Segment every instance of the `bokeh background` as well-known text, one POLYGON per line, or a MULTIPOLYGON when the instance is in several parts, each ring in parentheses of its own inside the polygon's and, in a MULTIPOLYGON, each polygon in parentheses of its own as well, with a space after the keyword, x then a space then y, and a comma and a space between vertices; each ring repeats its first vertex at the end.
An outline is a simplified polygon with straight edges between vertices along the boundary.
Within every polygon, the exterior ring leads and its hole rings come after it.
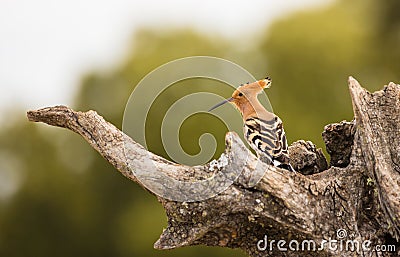
MULTIPOLYGON (((166 1, 162 3, 155 1, 41 1, 5 0, 0 3, 0 257, 50 256, 245 256, 241 251, 198 246, 168 251, 155 251, 152 246, 167 223, 164 213, 154 197, 120 175, 78 136, 69 131, 27 122, 25 115, 26 110, 59 104, 65 104, 79 110, 95 110, 121 129, 125 103, 136 84, 150 71, 171 60, 194 55, 205 55, 225 58, 241 65, 259 79, 268 74, 273 78, 273 87, 267 92, 275 112, 283 119, 289 142, 300 139, 311 140, 319 147, 324 148, 321 135, 324 125, 353 117, 347 86, 347 76, 353 75, 370 91, 378 90, 390 81, 400 83, 400 4, 399 0, 241 1, 166 1)), ((223 137, 227 129, 211 115, 202 114, 187 120, 180 131, 183 148, 189 153, 199 152, 198 139, 202 133, 211 131, 219 142, 215 158, 223 151, 223 137)), ((170 88, 165 96, 157 100, 158 106, 152 110, 147 131, 150 149, 157 154, 166 155, 160 142, 159 121, 173 100, 192 92, 183 90, 179 83, 170 88)), ((211 90, 227 98, 231 93, 230 87, 207 87, 208 81, 186 82, 199 84, 193 90, 211 90)))

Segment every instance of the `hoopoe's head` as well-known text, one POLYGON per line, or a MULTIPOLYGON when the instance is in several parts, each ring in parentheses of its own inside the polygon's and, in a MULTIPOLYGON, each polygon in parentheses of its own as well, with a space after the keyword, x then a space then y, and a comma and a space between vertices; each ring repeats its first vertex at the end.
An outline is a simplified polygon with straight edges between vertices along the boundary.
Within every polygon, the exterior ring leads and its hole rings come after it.
POLYGON ((227 99, 211 108, 209 111, 211 111, 220 106, 228 102, 232 103, 233 104, 243 113, 245 108, 252 104, 251 102, 255 97, 262 92, 264 88, 269 88, 271 85, 272 80, 268 77, 264 78, 266 79, 261 80, 251 83, 243 84, 237 89, 233 92, 232 97, 227 99))

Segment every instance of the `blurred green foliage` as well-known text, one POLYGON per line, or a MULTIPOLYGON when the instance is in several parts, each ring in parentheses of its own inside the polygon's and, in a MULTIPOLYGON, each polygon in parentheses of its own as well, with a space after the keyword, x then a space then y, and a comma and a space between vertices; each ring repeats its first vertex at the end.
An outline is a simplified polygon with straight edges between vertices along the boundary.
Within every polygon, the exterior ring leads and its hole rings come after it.
MULTIPOLYGON (((353 75, 368 89, 377 90, 390 81, 400 82, 400 21, 398 0, 346 1, 342 0, 327 8, 305 11, 293 14, 278 21, 265 31, 252 39, 257 42, 252 49, 244 51, 240 41, 229 41, 214 35, 202 35, 190 30, 145 29, 135 34, 131 48, 123 64, 110 71, 96 71, 84 77, 73 107, 80 110, 94 109, 121 129, 124 105, 135 85, 149 72, 160 65, 177 58, 196 55, 215 56, 228 59, 245 67, 257 78, 263 78, 267 74, 273 78, 273 86, 267 92, 275 112, 283 119, 289 140, 308 139, 322 147, 321 133, 324 125, 344 119, 351 120, 353 115, 346 82, 348 75, 353 75)), ((153 250, 152 244, 166 225, 166 216, 154 197, 120 175, 78 136, 68 131, 30 123, 22 118, 0 129, 0 256, 14 257, 37 256, 220 256, 245 256, 240 251, 216 248, 192 247, 163 252, 153 250)), ((199 150, 197 140, 202 133, 210 130, 218 140, 217 157, 223 150, 224 135, 226 128, 210 115, 203 114, 189 120, 183 124, 181 133, 182 145, 187 152, 196 154, 199 150)), ((160 142, 160 122, 166 110, 173 101, 193 91, 175 85, 157 100, 157 107, 150 112, 150 126, 146 126, 150 150, 162 155, 166 154, 160 142)), ((197 91, 209 91, 227 97, 232 93, 228 87, 210 87, 207 81, 181 83, 198 83, 197 91)), ((241 119, 238 113, 233 119, 241 119)))
MULTIPOLYGON (((370 90, 377 90, 390 81, 399 81, 400 77, 399 28, 387 34, 383 33, 385 22, 377 18, 385 19, 388 15, 376 11, 385 10, 389 8, 377 8, 382 6, 379 1, 358 1, 341 1, 329 8, 317 11, 297 13, 276 23, 268 32, 266 38, 260 42, 262 55, 266 57, 267 69, 277 86, 271 89, 270 98, 276 112, 284 120, 289 140, 309 139, 322 148, 323 142, 320 135, 324 125, 345 119, 351 120, 353 115, 351 105, 351 101, 346 84, 348 76, 353 76, 365 87, 370 90), (390 47, 386 47, 388 38, 392 38, 397 33, 396 43, 392 42, 390 47)), ((396 1, 392 1, 394 5, 398 5, 396 1)))

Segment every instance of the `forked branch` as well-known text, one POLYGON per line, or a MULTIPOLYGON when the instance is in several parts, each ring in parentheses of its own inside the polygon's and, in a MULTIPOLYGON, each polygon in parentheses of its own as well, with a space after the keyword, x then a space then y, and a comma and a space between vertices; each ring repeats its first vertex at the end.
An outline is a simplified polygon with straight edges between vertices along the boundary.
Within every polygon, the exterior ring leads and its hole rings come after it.
MULTIPOLYGON (((236 248, 241 248, 252 256, 348 256, 354 256, 354 252, 324 247, 315 251, 303 249, 299 245, 297 250, 281 251, 276 243, 264 248, 260 247, 266 235, 269 239, 291 241, 314 240, 319 247, 327 238, 338 239, 336 233, 339 229, 346 230, 346 239, 361 241, 370 240, 372 245, 398 242, 400 233, 400 86, 392 82, 381 91, 371 94, 361 87, 355 79, 349 78, 349 85, 356 121, 327 125, 323 134, 328 151, 331 155, 331 164, 329 169, 320 149, 316 149, 312 143, 303 141, 295 142, 290 148, 292 165, 301 172, 293 173, 261 163, 244 145, 235 133, 228 133, 226 137, 226 151, 219 161, 201 166, 190 167, 173 163, 148 151, 93 111, 78 112, 64 106, 56 106, 28 112, 28 120, 69 129, 79 134, 123 175, 148 190, 147 186, 135 174, 135 170, 153 172, 154 166, 148 163, 156 163, 160 171, 171 178, 182 181, 195 181, 210 178, 217 172, 229 173, 240 170, 240 175, 227 189, 211 198, 201 201, 187 202, 171 201, 161 196, 155 195, 165 209, 168 217, 168 226, 154 246, 159 249, 167 249, 198 244, 236 248), (130 159, 136 159, 133 165, 130 159)), ((372 251, 359 251, 358 256, 374 256, 372 251)), ((398 253, 392 251, 393 257, 398 253)))

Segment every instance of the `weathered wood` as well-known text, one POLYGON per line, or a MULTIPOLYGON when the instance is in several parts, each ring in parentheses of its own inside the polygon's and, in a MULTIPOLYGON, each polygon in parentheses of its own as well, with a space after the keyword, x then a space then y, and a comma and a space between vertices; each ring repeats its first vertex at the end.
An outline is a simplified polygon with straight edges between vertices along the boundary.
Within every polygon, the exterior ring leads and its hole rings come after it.
MULTIPOLYGON (((400 86, 391 83, 382 90, 372 94, 361 87, 355 79, 349 78, 349 85, 356 120, 350 123, 331 124, 325 127, 324 136, 328 151, 331 155, 331 165, 328 169, 325 159, 320 150, 316 149, 311 142, 298 141, 291 146, 291 161, 300 172, 293 173, 258 162, 256 157, 250 153, 235 133, 228 133, 226 137, 226 152, 217 165, 219 172, 230 172, 229 169, 243 170, 237 180, 224 191, 213 197, 203 201, 187 202, 173 201, 157 196, 158 201, 162 204, 168 217, 168 226, 155 244, 156 249, 167 249, 198 244, 236 248, 241 248, 251 256, 381 256, 383 253, 348 251, 326 247, 318 251, 280 251, 277 246, 277 241, 283 239, 288 243, 292 240, 312 240, 321 245, 322 240, 339 239, 336 231, 345 229, 348 236, 342 240, 371 241, 371 246, 381 244, 391 244, 397 247, 395 252, 386 252, 384 256, 399 256, 400 216, 400 86), (256 244, 266 236, 271 240, 276 240, 271 250, 260 251, 256 244), (249 158, 243 168, 243 155, 249 158)), ((149 161, 157 163, 163 173, 177 180, 188 181, 201 180, 213 176, 215 169, 210 169, 210 164, 192 167, 175 164, 149 152, 102 118, 95 111, 77 112, 65 106, 57 106, 28 112, 28 120, 66 128, 79 134, 123 175, 147 189, 131 168, 150 172, 153 167, 148 165, 149 161), (135 159, 134 167, 129 167, 127 157, 135 159)))

